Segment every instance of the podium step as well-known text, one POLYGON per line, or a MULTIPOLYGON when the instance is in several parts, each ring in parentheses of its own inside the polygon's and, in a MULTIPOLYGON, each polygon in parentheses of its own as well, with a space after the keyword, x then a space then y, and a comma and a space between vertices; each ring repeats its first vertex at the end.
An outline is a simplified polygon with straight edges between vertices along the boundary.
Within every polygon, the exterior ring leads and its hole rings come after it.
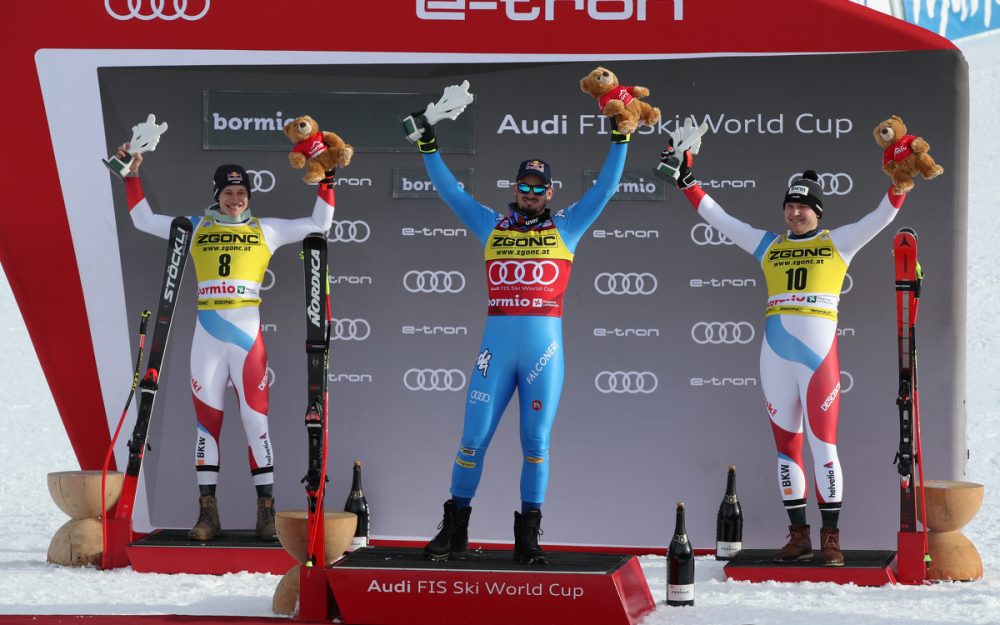
POLYGON ((243 571, 283 575, 297 563, 293 557, 285 551, 277 541, 263 541, 256 538, 254 530, 226 530, 218 537, 210 541, 191 540, 187 536, 187 530, 173 529, 161 529, 153 532, 129 545, 126 549, 132 568, 139 572, 209 574, 218 575, 243 571))
POLYGON ((773 560, 776 549, 765 550, 757 549, 744 549, 725 565, 724 572, 728 578, 743 581, 758 582, 769 581, 792 582, 831 582, 841 584, 852 583, 861 586, 878 586, 895 583, 896 579, 891 566, 896 555, 896 551, 870 550, 843 550, 845 564, 841 567, 822 566, 815 561, 802 561, 786 563, 778 563, 773 560))
POLYGON ((343 623, 373 625, 455 625, 469 623, 480 625, 566 625, 582 623, 600 623, 604 625, 633 625, 656 607, 637 559, 632 555, 546 551, 548 563, 544 565, 525 565, 514 561, 511 550, 473 550, 460 558, 439 562, 425 561, 421 549, 368 547, 351 553, 328 568, 327 576, 339 618, 343 623))
POLYGON ((625 565, 632 556, 622 554, 590 553, 559 551, 546 551, 547 565, 526 565, 513 560, 513 550, 472 550, 450 560, 437 562, 426 560, 420 548, 366 548, 350 553, 334 565, 338 568, 351 569, 407 569, 441 571, 446 570, 502 571, 537 572, 573 572, 579 574, 609 574, 625 565))

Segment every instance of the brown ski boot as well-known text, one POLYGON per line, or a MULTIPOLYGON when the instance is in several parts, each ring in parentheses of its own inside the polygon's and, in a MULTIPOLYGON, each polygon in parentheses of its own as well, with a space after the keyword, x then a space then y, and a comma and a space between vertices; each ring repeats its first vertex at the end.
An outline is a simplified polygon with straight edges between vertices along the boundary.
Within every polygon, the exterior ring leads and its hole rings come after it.
POLYGON ((260 540, 273 541, 277 539, 275 525, 275 518, 274 501, 273 497, 258 497, 257 504, 256 537, 260 540))
POLYGON ((774 554, 774 561, 779 562, 790 562, 806 560, 811 560, 813 556, 813 552, 810 535, 810 528, 809 524, 799 525, 794 524, 789 526, 789 542, 774 554))
POLYGON ((827 566, 844 566, 844 556, 840 549, 839 540, 839 529, 822 527, 820 532, 821 544, 821 550, 819 554, 819 560, 822 565, 827 566))
POLYGON ((217 505, 216 496, 199 496, 199 515, 197 523, 188 533, 188 538, 193 540, 204 541, 211 540, 217 537, 221 534, 221 530, 217 505))

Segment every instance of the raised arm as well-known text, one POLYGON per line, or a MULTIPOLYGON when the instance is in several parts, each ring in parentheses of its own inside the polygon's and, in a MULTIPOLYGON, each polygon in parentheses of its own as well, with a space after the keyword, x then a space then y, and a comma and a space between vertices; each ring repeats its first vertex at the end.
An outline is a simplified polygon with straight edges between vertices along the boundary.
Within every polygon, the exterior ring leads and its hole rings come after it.
POLYGON ((617 190, 626 160, 629 135, 620 133, 615 128, 612 132, 612 144, 594 185, 575 203, 563 211, 564 222, 559 226, 568 247, 573 251, 579 240, 595 221, 617 190))
MULTIPOLYGON (((135 153, 129 166, 129 174, 125 177, 126 199, 130 217, 134 226, 142 231, 164 239, 168 238, 173 217, 153 213, 152 209, 144 194, 138 173, 142 160, 142 153, 135 153)), ((118 151, 118 156, 123 159, 127 145, 122 145, 118 151)))
POLYGON ((875 209, 854 223, 839 227, 830 231, 831 239, 846 262, 850 263, 854 255, 866 244, 887 226, 896 216, 905 199, 905 194, 895 195, 891 186, 875 209))
POLYGON ((333 184, 333 172, 327 172, 327 176, 319 184, 312 214, 310 217, 290 219, 265 218, 260 221, 269 248, 273 252, 283 245, 301 241, 306 235, 316 232, 327 232, 331 226, 335 209, 335 196, 333 184))
POLYGON ((661 163, 653 170, 656 174, 681 189, 693 207, 704 220, 739 247, 759 260, 770 243, 778 236, 774 233, 756 228, 731 216, 700 187, 691 170, 693 159, 692 151, 700 150, 700 135, 695 148, 685 150, 679 154, 673 149, 674 139, 670 140, 667 147, 661 154, 661 163))
POLYGON ((458 217, 473 233, 482 244, 486 244, 489 234, 495 226, 498 215, 495 211, 481 204, 463 189, 444 162, 438 150, 435 134, 432 126, 427 126, 417 143, 427 172, 440 197, 458 217))

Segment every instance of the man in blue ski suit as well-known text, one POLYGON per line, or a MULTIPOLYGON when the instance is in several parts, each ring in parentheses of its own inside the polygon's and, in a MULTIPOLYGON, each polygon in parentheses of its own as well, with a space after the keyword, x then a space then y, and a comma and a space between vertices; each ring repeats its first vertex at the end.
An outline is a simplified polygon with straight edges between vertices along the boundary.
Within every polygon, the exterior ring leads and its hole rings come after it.
POLYGON ((523 161, 518 169, 513 203, 505 216, 481 204, 463 190, 440 156, 432 125, 428 125, 417 142, 428 173, 442 199, 483 244, 489 297, 488 315, 481 346, 470 375, 463 431, 452 472, 450 500, 446 501, 440 531, 426 546, 423 553, 430 560, 444 560, 467 549, 471 503, 481 478, 486 450, 516 387, 519 397, 521 442, 523 458, 520 486, 522 510, 514 513, 514 558, 520 562, 545 564, 545 554, 538 544, 542 506, 547 488, 549 440, 562 389, 564 376, 562 329, 562 307, 576 246, 616 191, 624 166, 629 136, 613 130, 611 148, 594 186, 571 206, 551 213, 548 206, 554 194, 550 166, 539 158, 523 161))

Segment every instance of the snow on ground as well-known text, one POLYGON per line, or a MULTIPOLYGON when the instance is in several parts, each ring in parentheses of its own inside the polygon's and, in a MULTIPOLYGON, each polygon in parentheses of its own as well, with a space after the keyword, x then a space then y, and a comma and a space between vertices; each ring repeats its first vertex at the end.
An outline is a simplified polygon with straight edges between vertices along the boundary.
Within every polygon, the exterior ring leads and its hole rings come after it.
MULTIPOLYGON (((991 229, 981 227, 995 218, 994 195, 984 181, 993 180, 1000 167, 1000 120, 994 113, 1000 98, 1000 34, 989 34, 961 43, 970 67, 972 136, 970 150, 969 258, 968 371, 968 423, 970 458, 967 479, 986 484, 984 507, 963 532, 977 545, 984 562, 984 578, 976 582, 938 584, 926 587, 899 586, 871 588, 825 584, 754 584, 725 581, 721 564, 709 558, 698 558, 695 608, 659 608, 643 621, 643 625, 727 624, 782 625, 797 623, 851 625, 897 625, 900 621, 930 624, 1000 624, 1000 533, 995 524, 1000 515, 1000 400, 1000 339, 992 326, 995 311, 1000 309, 1000 254, 991 229)), ((0 419, 5 434, 0 439, 0 458, 5 459, 0 499, 0 614, 158 614, 271 616, 271 597, 280 577, 262 574, 238 574, 217 576, 139 574, 128 569, 109 571, 61 568, 45 563, 49 540, 66 519, 47 496, 46 474, 50 471, 79 469, 5 277, 0 271, 0 339, 5 355, 0 367, 0 419)), ((661 605, 665 598, 665 559, 645 556, 641 562, 655 600, 661 605)))

